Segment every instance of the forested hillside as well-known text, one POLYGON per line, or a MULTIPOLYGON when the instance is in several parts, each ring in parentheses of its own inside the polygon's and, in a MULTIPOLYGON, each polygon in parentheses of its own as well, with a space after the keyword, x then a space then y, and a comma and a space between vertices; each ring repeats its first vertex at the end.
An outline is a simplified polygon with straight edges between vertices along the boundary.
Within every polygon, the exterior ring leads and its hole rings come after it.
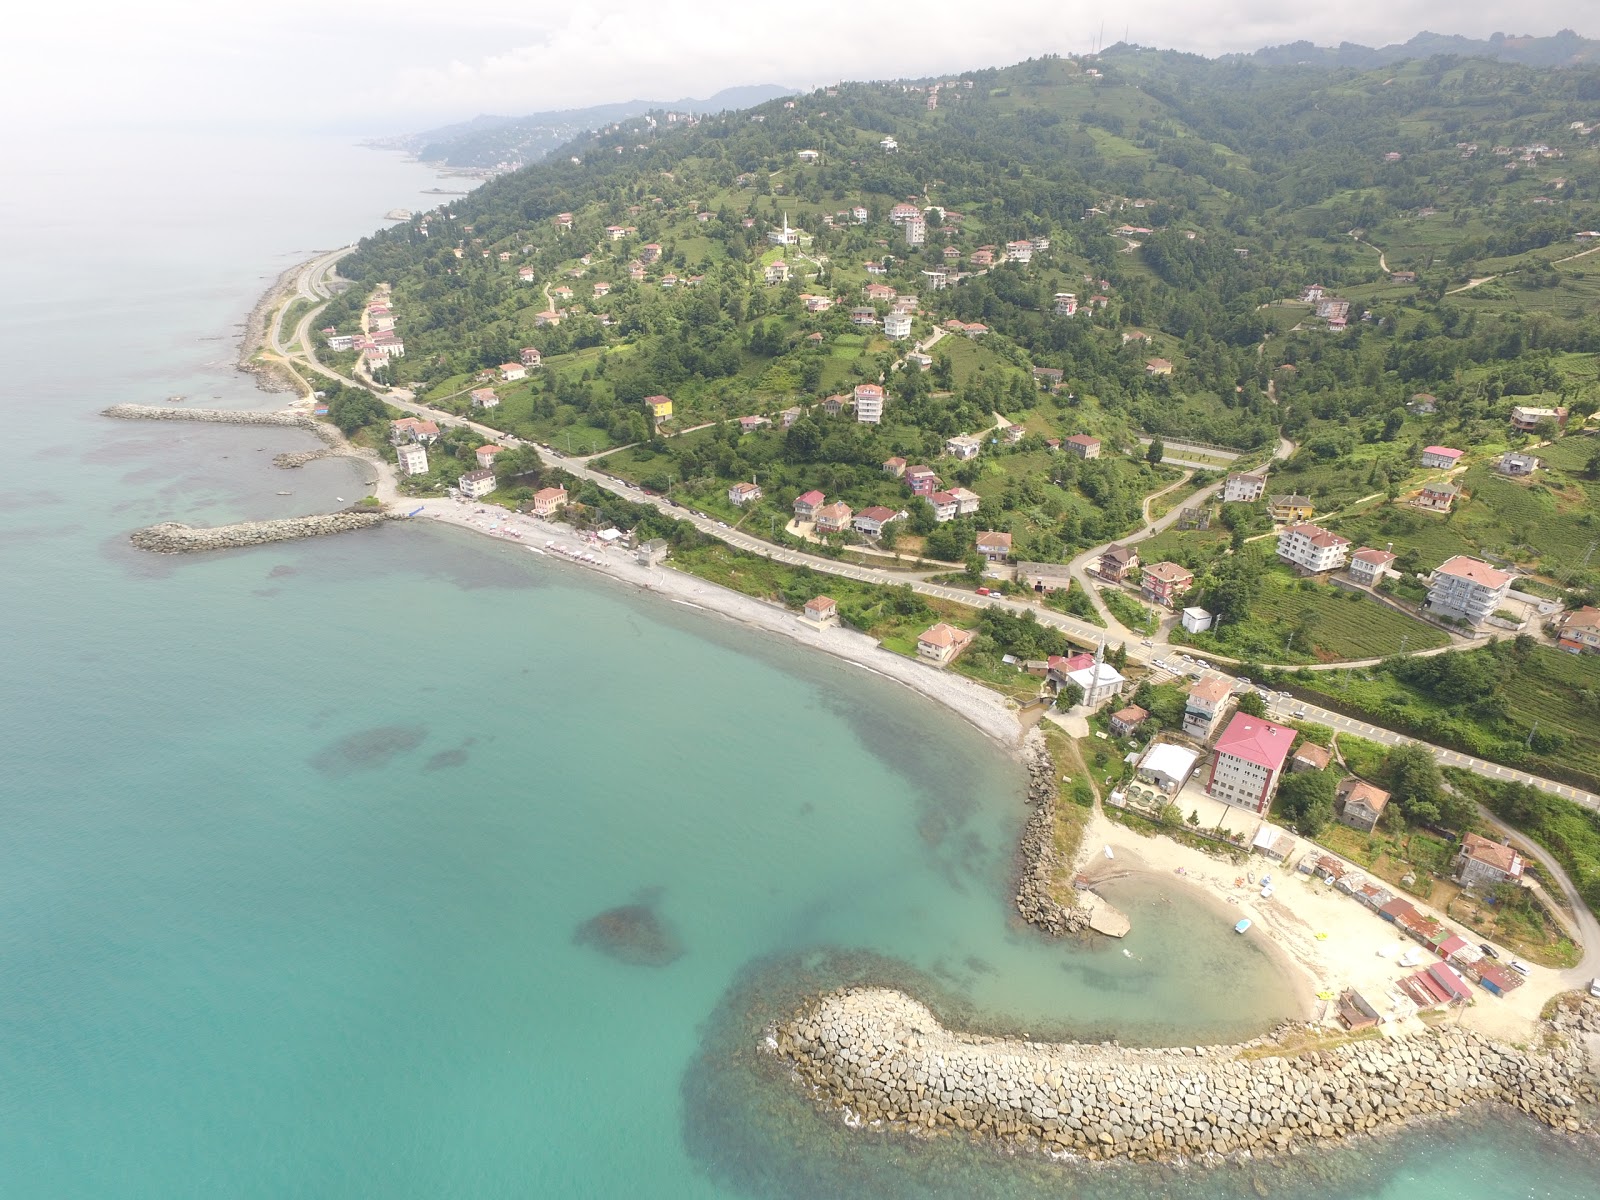
MULTIPOLYGON (((1160 485, 1136 438, 1187 442, 1198 466, 1261 461, 1281 433, 1301 445, 1280 482, 1378 527, 1388 517, 1357 504, 1398 499, 1415 481, 1419 446, 1509 447, 1528 440, 1506 431, 1512 404, 1570 406, 1569 442, 1596 404, 1600 262, 1586 233, 1600 226, 1600 68, 1545 69, 1443 56, 1376 69, 1223 61, 1120 47, 1085 62, 1051 58, 916 83, 845 84, 743 113, 674 123, 637 118, 368 240, 341 270, 367 286, 388 282, 405 350, 388 375, 438 402, 464 404, 479 375, 536 348, 543 364, 524 381, 495 382, 507 428, 577 451, 643 442, 618 463, 715 492, 763 470, 782 480, 829 476, 828 491, 873 504, 884 459, 931 460, 954 434, 985 435, 985 455, 951 470, 1037 556, 1062 555, 1137 524, 1137 496, 1160 485), (880 424, 848 419, 854 387, 881 383, 887 393, 880 424), (1102 439, 1108 462, 1068 462, 1055 444, 1080 433, 1102 439), (740 415, 773 419, 746 432, 663 435, 740 415), (643 401, 660 395, 675 403, 669 422, 643 401), (842 420, 821 405, 831 395, 847 406, 842 420)), ((1424 531, 1419 570, 1459 548, 1563 570, 1562 583, 1593 582, 1590 565, 1537 539, 1563 521, 1580 547, 1592 513, 1576 446, 1567 490, 1533 498, 1552 518, 1530 530, 1522 517, 1424 531)), ((355 287, 329 311, 334 328, 353 333, 369 288, 355 287)), ((1202 565, 1215 543, 1173 549, 1202 565)))

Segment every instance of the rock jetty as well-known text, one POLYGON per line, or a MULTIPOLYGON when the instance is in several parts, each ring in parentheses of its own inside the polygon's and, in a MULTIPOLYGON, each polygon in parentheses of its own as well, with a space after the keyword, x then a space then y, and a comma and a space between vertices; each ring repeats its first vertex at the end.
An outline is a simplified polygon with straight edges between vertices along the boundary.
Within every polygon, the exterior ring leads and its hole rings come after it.
POLYGON ((1058 791, 1055 766, 1042 736, 1036 728, 1028 733, 1023 745, 1023 762, 1029 778, 1026 797, 1033 810, 1023 829, 1018 848, 1018 879, 1015 897, 1016 910, 1027 923, 1055 937, 1088 929, 1093 914, 1090 906, 1065 907, 1053 897, 1051 884, 1071 873, 1073 863, 1063 861, 1055 842, 1055 820, 1058 791))
POLYGON ((1577 1105, 1596 1100, 1596 1083, 1588 1057, 1579 1044, 1552 1033, 1541 1053, 1515 1049, 1461 1028, 1441 1028, 1402 1038, 1358 1040, 1298 1053, 1267 1037, 1240 1046, 1131 1049, 1108 1044, 1052 1044, 947 1031, 926 1006, 895 990, 850 987, 813 1000, 771 1030, 769 1043, 821 1103, 856 1123, 922 1133, 968 1133, 1039 1151, 1088 1159, 1162 1160, 1269 1155, 1391 1129, 1484 1102, 1503 1102, 1554 1128, 1576 1132, 1588 1127, 1577 1105))
POLYGON ((129 536, 134 547, 151 552, 171 554, 200 552, 243 547, 343 533, 375 526, 391 518, 391 514, 378 511, 348 511, 336 513, 247 522, 212 527, 193 527, 179 523, 164 523, 136 530, 129 536))
POLYGON ((290 411, 265 411, 182 408, 135 404, 118 404, 103 410, 102 415, 119 419, 136 420, 160 420, 303 428, 326 440, 325 431, 332 431, 308 414, 290 411))

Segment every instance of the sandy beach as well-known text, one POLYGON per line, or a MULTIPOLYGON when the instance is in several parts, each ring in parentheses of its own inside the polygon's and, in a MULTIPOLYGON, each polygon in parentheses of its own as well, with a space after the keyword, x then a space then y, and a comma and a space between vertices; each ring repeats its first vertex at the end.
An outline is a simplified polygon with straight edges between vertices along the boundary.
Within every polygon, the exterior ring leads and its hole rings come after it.
MULTIPOLYGON (((1240 866, 1161 836, 1146 836, 1097 813, 1086 827, 1080 868, 1091 882, 1130 873, 1160 882, 1176 902, 1201 898, 1216 909, 1219 919, 1249 917, 1253 927, 1242 936, 1261 939, 1294 979, 1305 1004, 1304 1018, 1322 1021, 1331 1005, 1317 996, 1353 987, 1369 1000, 1386 1019, 1385 1030, 1400 1031, 1418 1027, 1413 1005, 1395 992, 1394 981, 1437 960, 1425 950, 1419 966, 1403 969, 1396 961, 1405 950, 1420 947, 1361 904, 1317 879, 1256 857, 1240 866), (1274 895, 1263 900, 1260 881, 1270 874, 1274 895), (1115 858, 1105 859, 1105 846, 1110 846, 1115 858)), ((1533 1035, 1544 1000, 1559 988, 1556 972, 1531 966, 1529 983, 1503 999, 1483 991, 1468 1008, 1454 1010, 1449 1020, 1511 1041, 1533 1035)))

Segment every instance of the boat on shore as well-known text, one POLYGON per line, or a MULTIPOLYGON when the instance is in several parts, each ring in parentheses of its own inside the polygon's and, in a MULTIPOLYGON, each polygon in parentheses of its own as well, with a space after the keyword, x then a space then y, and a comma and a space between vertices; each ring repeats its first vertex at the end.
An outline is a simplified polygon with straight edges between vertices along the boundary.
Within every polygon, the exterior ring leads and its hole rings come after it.
POLYGON ((1252 923, 1249 918, 1243 918, 1235 924, 1234 931, 1239 934, 1243 934, 1250 928, 1252 923))

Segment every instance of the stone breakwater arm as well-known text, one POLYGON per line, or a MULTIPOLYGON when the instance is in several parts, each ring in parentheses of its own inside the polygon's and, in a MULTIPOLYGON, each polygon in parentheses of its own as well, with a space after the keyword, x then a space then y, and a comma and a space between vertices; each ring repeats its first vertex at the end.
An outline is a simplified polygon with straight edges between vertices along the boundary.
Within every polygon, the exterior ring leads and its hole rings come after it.
POLYGON ((375 526, 391 518, 391 513, 375 512, 346 512, 231 524, 213 527, 193 527, 177 523, 166 523, 138 529, 129 536, 135 548, 157 553, 191 553, 243 547, 343 533, 375 526))
POLYGON ((889 988, 852 988, 821 996, 772 1030, 775 1051, 824 1104, 858 1119, 910 1131, 967 1132, 1045 1151, 1102 1159, 1170 1160, 1247 1151, 1260 1154, 1398 1128, 1417 1119, 1491 1101, 1506 1102, 1550 1126, 1576 1131, 1584 1126, 1576 1105, 1596 1098, 1593 1070, 1580 1045, 1556 1037, 1549 1052, 1533 1053, 1501 1045, 1473 1032, 1450 1027, 1402 1039, 1363 1040, 1296 1054, 1266 1039, 1235 1047, 1140 1049, 979 1036, 946 1030, 926 1006, 889 988))
POLYGON ((338 430, 303 413, 283 411, 261 411, 166 407, 135 404, 118 404, 103 410, 101 415, 124 420, 183 421, 189 422, 300 428, 312 433, 332 448, 346 445, 338 430))
POLYGON ((1033 810, 1025 824, 1018 843, 1015 907, 1025 922, 1054 937, 1082 931, 1090 925, 1091 913, 1087 907, 1066 907, 1057 901, 1051 891, 1063 875, 1071 872, 1073 863, 1062 861, 1055 842, 1056 807, 1059 802, 1055 765, 1037 728, 1030 730, 1024 742, 1023 757, 1029 779, 1026 797, 1033 810))

